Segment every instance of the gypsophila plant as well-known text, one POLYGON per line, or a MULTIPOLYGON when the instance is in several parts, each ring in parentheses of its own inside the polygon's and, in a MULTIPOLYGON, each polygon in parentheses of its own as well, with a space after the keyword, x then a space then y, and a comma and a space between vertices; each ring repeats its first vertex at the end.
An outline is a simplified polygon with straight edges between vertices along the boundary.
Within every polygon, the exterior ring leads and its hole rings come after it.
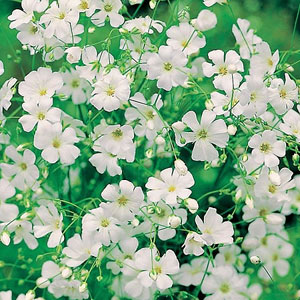
POLYGON ((296 249, 287 230, 286 219, 300 214, 300 129, 299 82, 292 73, 299 60, 291 64, 290 59, 300 54, 293 46, 300 5, 296 18, 290 50, 286 51, 273 49, 257 35, 248 20, 236 17, 230 0, 165 1, 161 0, 22 0, 20 9, 13 10, 7 19, 23 50, 14 49, 16 58, 10 60, 13 69, 0 61, 0 72, 3 83, 0 92, 0 236, 2 247, 0 267, 5 275, 0 281, 0 300, 65 299, 173 299, 252 300, 265 299, 265 293, 294 296, 299 288, 297 266, 291 265, 291 258, 296 249), (233 31, 222 31, 232 44, 230 49, 222 49, 210 31, 219 26, 217 9, 225 10, 233 31), (282 286, 280 279, 292 273, 288 285, 282 286), (203 9, 196 11, 190 9, 195 2, 203 9), (163 19, 158 18, 162 10, 170 12, 163 19), (31 64, 27 66, 22 58, 26 54, 31 64), (144 16, 142 8, 146 3, 148 14, 144 16))

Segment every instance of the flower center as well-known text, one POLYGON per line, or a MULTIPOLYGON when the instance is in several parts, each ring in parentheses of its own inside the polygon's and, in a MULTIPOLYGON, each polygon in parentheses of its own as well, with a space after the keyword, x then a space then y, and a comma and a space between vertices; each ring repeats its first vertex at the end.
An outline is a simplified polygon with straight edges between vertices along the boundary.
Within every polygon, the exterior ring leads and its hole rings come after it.
POLYGON ((171 71, 173 67, 171 63, 167 62, 165 63, 164 64, 164 69, 167 71, 171 71))
POLYGON ((106 94, 109 96, 113 96, 115 93, 115 89, 113 87, 109 86, 110 87, 106 90, 106 94))
POLYGON ((77 88, 81 85, 80 84, 78 79, 74 79, 71 83, 71 85, 73 88, 77 88))
POLYGON ((220 291, 225 294, 226 292, 227 294, 230 290, 230 288, 228 284, 227 283, 223 283, 220 287, 220 291))
POLYGON ((25 171, 27 168, 27 164, 23 162, 20 164, 20 166, 21 170, 25 171))
POLYGON ((127 202, 128 204, 128 200, 123 194, 117 201, 120 206, 126 206, 127 202))
POLYGON ((224 75, 222 76, 227 75, 228 71, 226 67, 225 66, 221 66, 219 69, 219 74, 224 75))
POLYGON ((38 29, 37 27, 33 26, 31 26, 29 32, 30 30, 31 35, 32 33, 33 35, 37 33, 38 29))
POLYGON ((254 92, 253 91, 250 95, 250 101, 253 102, 256 100, 256 93, 254 92))
POLYGON ((173 185, 171 185, 168 189, 169 192, 174 192, 176 189, 177 188, 173 185))
POLYGON ((108 219, 105 219, 101 220, 101 226, 104 227, 108 227, 109 225, 110 224, 108 219))
POLYGON ((150 111, 146 112, 146 115, 147 119, 151 119, 150 120, 154 119, 155 115, 154 115, 153 111, 150 111))
POLYGON ((279 258, 279 256, 276 252, 274 255, 273 253, 272 260, 273 262, 274 260, 274 262, 278 260, 279 258))
POLYGON ((266 217, 268 213, 267 214, 267 210, 263 208, 263 210, 262 208, 259 212, 259 216, 264 217, 266 217))
POLYGON ((159 266, 155 266, 154 268, 154 272, 157 274, 161 274, 162 272, 162 268, 159 266))
POLYGON ((54 224, 54 228, 56 229, 60 229, 60 220, 56 220, 54 224))
POLYGON ((64 12, 61 12, 58 17, 60 20, 63 20, 66 16, 64 12))
POLYGON ((44 120, 45 118, 45 114, 43 112, 39 112, 37 116, 38 120, 44 120))
POLYGON ((267 61, 268 66, 272 67, 273 66, 273 62, 271 58, 270 57, 267 61))
POLYGON ((185 40, 184 42, 183 40, 181 44, 183 48, 186 48, 188 44, 189 43, 185 40))
POLYGON ((279 93, 280 97, 283 99, 285 99, 287 96, 287 91, 284 89, 282 89, 279 93))
POLYGON ((266 154, 270 152, 272 148, 270 144, 266 142, 265 142, 261 144, 260 147, 260 151, 266 154))
POLYGON ((47 94, 47 90, 46 89, 42 89, 41 91, 40 89, 40 96, 45 96, 47 94))
POLYGON ((268 190, 270 193, 275 194, 277 189, 275 185, 269 185, 268 190))
POLYGON ((198 131, 197 135, 199 139, 206 139, 208 135, 208 133, 205 129, 201 129, 203 130, 198 131))
POLYGON ((89 8, 89 5, 87 1, 85 0, 81 0, 81 2, 79 6, 80 9, 85 10, 89 8))
POLYGON ((111 12, 113 8, 111 4, 107 4, 104 6, 104 10, 107 12, 111 12))
POLYGON ((57 149, 61 146, 61 143, 59 139, 57 138, 55 138, 52 143, 52 146, 57 149))
POLYGON ((122 138, 123 134, 122 130, 118 128, 117 130, 116 128, 116 130, 112 132, 112 135, 115 140, 118 140, 122 138))

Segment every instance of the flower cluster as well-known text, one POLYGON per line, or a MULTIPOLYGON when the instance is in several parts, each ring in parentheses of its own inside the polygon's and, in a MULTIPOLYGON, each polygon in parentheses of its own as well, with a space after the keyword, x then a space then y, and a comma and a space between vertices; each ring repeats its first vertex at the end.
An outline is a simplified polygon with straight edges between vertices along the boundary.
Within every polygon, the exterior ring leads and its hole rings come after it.
MULTIPOLYGON (((67 297, 71 299, 98 299, 100 286, 112 299, 155 299, 161 295, 175 295, 175 299, 239 300, 260 299, 264 288, 271 283, 272 277, 288 275, 293 248, 284 225, 288 216, 300 214, 300 179, 295 173, 300 167, 300 109, 298 105, 298 87, 288 60, 292 52, 281 55, 279 51, 272 52, 268 43, 257 36, 246 19, 235 19, 231 30, 237 46, 234 50, 213 50, 203 57, 207 42, 217 49, 217 41, 208 39, 205 33, 217 27, 218 19, 211 7, 219 5, 230 6, 226 0, 203 0, 204 7, 193 19, 187 10, 179 10, 179 0, 170 5, 174 16, 166 22, 156 19, 161 1, 150 0, 153 15, 144 17, 139 14, 143 1, 97 0, 22 0, 22 8, 13 11, 9 17, 11 29, 17 30, 17 38, 32 61, 32 68, 20 78, 11 77, 4 82, 0 90, 0 175, 0 238, 2 243, 15 251, 20 243, 18 261, 25 260, 23 252, 26 247, 36 251, 40 267, 28 272, 23 290, 25 294, 13 295, 26 300, 67 297), (255 281, 248 271, 251 262, 258 263, 255 281), (215 176, 213 187, 206 186, 210 176, 215 176), (136 8, 132 16, 126 3, 136 8)), ((12 290, 0 291, 0 299, 12 299, 12 290)), ((0 63, 0 73, 7 77, 6 66, 0 63)))

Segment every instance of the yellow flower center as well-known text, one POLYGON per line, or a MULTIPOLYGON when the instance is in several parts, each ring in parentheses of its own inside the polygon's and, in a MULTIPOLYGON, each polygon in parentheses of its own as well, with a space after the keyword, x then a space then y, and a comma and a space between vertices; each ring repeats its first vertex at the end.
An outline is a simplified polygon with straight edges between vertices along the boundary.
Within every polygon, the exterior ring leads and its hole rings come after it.
POLYGON ((24 171, 27 170, 27 164, 23 162, 20 164, 21 171, 22 170, 24 171))
POLYGON ((104 6, 104 10, 107 12, 111 12, 113 8, 111 4, 107 4, 104 6))
POLYGON ((270 144, 266 142, 265 142, 261 144, 260 147, 260 151, 266 154, 270 152, 272 148, 270 144))
POLYGON ((58 17, 60 20, 63 20, 66 16, 64 12, 61 12, 58 17))
POLYGON ((78 79, 74 79, 71 83, 72 88, 77 88, 81 85, 80 84, 78 79))
POLYGON ((223 283, 220 287, 220 291, 225 294, 229 292, 230 291, 230 287, 227 283, 223 283))
POLYGON ((128 200, 123 194, 117 201, 120 206, 125 206, 128 202, 128 200))
POLYGON ((45 118, 45 114, 43 112, 39 112, 37 116, 38 120, 44 120, 45 118))
POLYGON ((118 128, 117 130, 116 128, 116 130, 112 132, 112 135, 115 140, 118 140, 122 138, 123 134, 122 130, 118 128))
POLYGON ((279 93, 280 97, 283 99, 285 99, 287 96, 287 91, 284 89, 282 89, 279 93))
POLYGON ((173 185, 171 185, 168 189, 169 192, 174 192, 176 189, 177 188, 173 185))
POLYGON ((271 58, 270 57, 267 61, 268 66, 272 67, 274 63, 273 62, 271 58))
POLYGON ((52 143, 52 146, 57 149, 58 148, 61 146, 61 143, 59 139, 55 138, 52 143))
POLYGON ((47 90, 46 89, 42 89, 41 91, 40 89, 40 96, 45 96, 47 94, 47 90))
POLYGON ((171 71, 173 67, 171 63, 167 62, 165 63, 164 64, 164 69, 167 71, 171 71))
POLYGON ((89 8, 89 5, 87 1, 85 0, 81 0, 81 2, 79 6, 80 9, 85 10, 89 8))
POLYGON ((208 132, 205 130, 204 129, 200 130, 197 134, 198 138, 201 139, 206 139, 208 135, 208 132))
POLYGON ((219 74, 224 75, 222 76, 227 75, 228 71, 226 67, 225 66, 221 66, 219 69, 219 74))
POLYGON ((109 225, 110 224, 108 219, 103 219, 101 222, 101 226, 104 227, 108 227, 109 225))
POLYGON ((270 193, 275 194, 277 190, 277 189, 275 185, 269 185, 268 190, 270 193))
POLYGON ((109 86, 110 87, 106 90, 106 94, 109 96, 113 96, 115 93, 115 89, 113 87, 109 86))

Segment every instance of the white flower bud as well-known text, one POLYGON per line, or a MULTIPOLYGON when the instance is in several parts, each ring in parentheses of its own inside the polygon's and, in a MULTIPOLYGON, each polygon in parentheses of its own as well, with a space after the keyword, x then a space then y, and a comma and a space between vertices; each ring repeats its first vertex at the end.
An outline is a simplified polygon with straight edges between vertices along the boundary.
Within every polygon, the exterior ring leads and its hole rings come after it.
POLYGON ((140 223, 138 219, 136 218, 134 218, 131 222, 131 224, 135 227, 137 227, 139 224, 140 223))
POLYGON ((197 19, 192 20, 192 24, 197 30, 202 31, 206 31, 212 29, 216 26, 217 22, 217 20, 216 15, 212 12, 208 10, 202 10, 199 14, 197 18, 197 19))
POLYGON ((180 132, 182 132, 185 128, 185 126, 183 122, 179 121, 176 122, 172 124, 172 128, 173 128, 179 131, 180 132))
POLYGON ((185 200, 185 204, 186 206, 192 214, 196 213, 199 207, 198 203, 195 199, 189 198, 185 200))
POLYGON ((37 196, 38 195, 41 195, 43 192, 42 188, 38 188, 36 191, 37 196))
POLYGON ((212 204, 216 202, 217 200, 218 199, 214 196, 210 196, 208 199, 209 204, 212 204))
POLYGON ((157 145, 164 145, 165 143, 165 139, 161 136, 157 136, 155 140, 155 141, 157 145))
POLYGON ((1 234, 0 238, 2 243, 6 246, 8 246, 10 243, 10 237, 9 232, 5 231, 4 230, 1 234))
POLYGON ((94 30, 97 28, 93 27, 89 27, 88 29, 88 33, 92 33, 96 31, 94 30))
POLYGON ((281 184, 281 180, 280 175, 276 172, 272 170, 271 170, 269 174, 269 179, 271 183, 277 186, 279 186, 281 184))
POLYGON ((19 152, 24 150, 24 145, 22 144, 18 146, 17 146, 16 150, 19 152))
POLYGON ((242 190, 241 189, 237 190, 237 191, 235 195, 235 199, 236 201, 240 199, 242 196, 242 190))
POLYGON ((286 71, 290 72, 294 72, 294 68, 290 65, 287 65, 286 67, 286 71))
POLYGON ((25 300, 34 300, 35 296, 35 292, 33 290, 29 290, 26 294, 25 296, 25 300))
POLYGON ((261 261, 259 257, 257 256, 251 256, 250 259, 251 263, 256 265, 261 263, 261 261))
POLYGON ((67 267, 63 267, 61 270, 61 274, 64 279, 65 277, 65 279, 70 277, 72 275, 72 271, 71 269, 67 267))
POLYGON ((227 68, 229 74, 233 74, 237 72, 237 68, 236 65, 232 64, 229 64, 227 68))
POLYGON ((65 50, 65 52, 67 55, 66 59, 67 59, 68 62, 72 64, 74 63, 78 63, 81 57, 82 50, 81 48, 76 46, 77 47, 72 47, 65 50))
POLYGON ((149 276, 152 280, 156 281, 158 276, 157 272, 155 270, 151 270, 153 271, 149 272, 149 276))
POLYGON ((180 176, 184 176, 188 173, 188 169, 186 165, 182 160, 178 159, 176 159, 174 164, 175 166, 176 171, 178 172, 180 176))
POLYGON ((142 3, 143 0, 129 0, 130 5, 134 5, 142 3))
POLYGON ((22 200, 23 199, 23 195, 19 193, 19 194, 16 195, 16 200, 22 200))
POLYGON ((84 282, 79 286, 79 292, 82 293, 86 291, 87 289, 87 284, 88 283, 84 282))
POLYGON ((50 281, 47 278, 41 277, 37 279, 36 282, 37 287, 42 288, 40 289, 46 288, 50 285, 50 281))
POLYGON ((210 100, 206 100, 205 102, 205 106, 207 110, 211 110, 215 107, 214 106, 213 102, 209 99, 210 100))
POLYGON ((247 206, 251 209, 255 208, 254 207, 254 201, 252 197, 248 195, 247 194, 246 199, 245 201, 247 206))
POLYGON ((177 216, 173 215, 171 216, 169 216, 168 221, 168 225, 172 228, 177 228, 181 223, 181 218, 177 216))
POLYGON ((156 0, 150 0, 149 3, 150 8, 153 9, 154 9, 157 3, 156 0))
POLYGON ((23 45, 22 48, 25 52, 26 51, 28 50, 28 46, 27 45, 23 45))
POLYGON ((235 135, 237 131, 237 127, 235 125, 231 124, 230 124, 227 129, 229 135, 235 136, 233 135, 235 135))
POLYGON ((285 220, 285 217, 282 215, 278 213, 272 213, 266 216, 266 223, 273 225, 280 225, 284 224, 285 220))

